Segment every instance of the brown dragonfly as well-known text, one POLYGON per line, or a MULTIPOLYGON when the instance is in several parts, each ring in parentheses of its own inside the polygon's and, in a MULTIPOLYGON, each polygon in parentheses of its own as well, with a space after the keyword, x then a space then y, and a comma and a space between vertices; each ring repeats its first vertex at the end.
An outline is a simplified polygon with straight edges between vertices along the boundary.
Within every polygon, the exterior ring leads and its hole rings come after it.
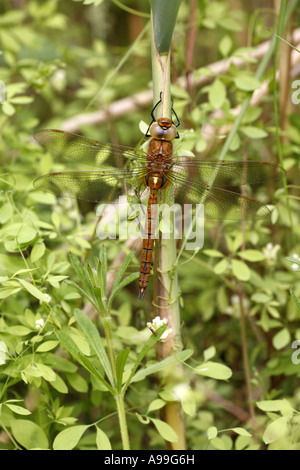
POLYGON ((93 171, 72 171, 51 173, 37 178, 34 182, 35 188, 58 195, 95 202, 107 202, 125 194, 130 186, 135 188, 135 192, 141 194, 147 190, 149 194, 146 227, 143 243, 139 281, 139 298, 143 298, 148 284, 153 254, 156 206, 166 188, 171 188, 181 202, 204 203, 204 215, 208 219, 254 220, 267 218, 271 213, 266 205, 250 197, 234 192, 232 188, 247 184, 257 184, 280 178, 286 173, 280 166, 268 162, 252 161, 207 161, 203 159, 183 156, 173 157, 173 140, 178 137, 177 126, 168 118, 155 119, 152 112, 153 121, 149 128, 151 139, 148 146, 147 153, 142 150, 101 142, 59 130, 47 129, 38 130, 34 135, 35 140, 50 151, 88 165, 100 168, 93 171))

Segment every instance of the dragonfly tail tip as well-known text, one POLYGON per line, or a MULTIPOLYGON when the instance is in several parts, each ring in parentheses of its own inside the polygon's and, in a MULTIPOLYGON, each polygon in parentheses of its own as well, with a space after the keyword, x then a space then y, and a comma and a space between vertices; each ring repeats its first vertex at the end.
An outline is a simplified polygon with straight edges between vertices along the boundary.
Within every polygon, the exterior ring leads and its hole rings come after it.
POLYGON ((144 287, 140 287, 139 289, 138 298, 141 300, 143 300, 145 294, 146 288, 144 287))

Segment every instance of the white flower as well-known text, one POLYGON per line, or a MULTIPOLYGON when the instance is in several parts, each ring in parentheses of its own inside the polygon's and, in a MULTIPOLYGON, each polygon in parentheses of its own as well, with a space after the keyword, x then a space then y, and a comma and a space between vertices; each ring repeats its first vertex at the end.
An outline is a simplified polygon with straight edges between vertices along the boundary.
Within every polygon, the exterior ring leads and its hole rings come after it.
POLYGON ((35 321, 35 328, 38 329, 42 329, 44 327, 45 323, 43 319, 42 318, 35 321))
MULTIPOLYGON (((291 265, 291 269, 295 271, 300 269, 300 267, 298 263, 294 263, 291 265)), ((300 261, 299 255, 295 253, 292 256, 292 258, 296 259, 294 260, 296 261, 300 261)))
MULTIPOLYGON (((158 316, 151 321, 153 322, 147 322, 147 326, 154 335, 156 335, 156 330, 163 325, 168 323, 168 320, 165 318, 161 318, 158 316)), ((172 328, 167 328, 161 337, 160 340, 163 341, 173 332, 172 328)))
POLYGON ((275 264, 275 262, 277 257, 277 253, 280 249, 280 245, 276 244, 276 245, 271 244, 273 243, 268 243, 262 250, 269 265, 275 264))
POLYGON ((187 400, 189 396, 191 391, 190 386, 186 383, 182 382, 184 383, 179 383, 173 387, 173 393, 177 400, 181 402, 187 400))

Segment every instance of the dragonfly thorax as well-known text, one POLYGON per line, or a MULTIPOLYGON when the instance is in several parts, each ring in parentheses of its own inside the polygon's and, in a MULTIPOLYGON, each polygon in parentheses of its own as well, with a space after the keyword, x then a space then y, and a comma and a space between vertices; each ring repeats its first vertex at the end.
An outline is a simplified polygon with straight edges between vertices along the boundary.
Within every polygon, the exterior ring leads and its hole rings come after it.
POLYGON ((145 178, 147 186, 151 189, 157 190, 162 188, 165 184, 167 180, 165 176, 163 174, 157 173, 149 173, 145 178))

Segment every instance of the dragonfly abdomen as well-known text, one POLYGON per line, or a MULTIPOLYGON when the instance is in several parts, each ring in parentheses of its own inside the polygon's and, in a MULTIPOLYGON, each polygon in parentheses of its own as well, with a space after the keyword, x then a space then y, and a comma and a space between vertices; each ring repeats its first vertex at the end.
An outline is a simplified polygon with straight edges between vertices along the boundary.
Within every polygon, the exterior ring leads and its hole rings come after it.
POLYGON ((147 213, 147 218, 145 226, 145 231, 143 243, 141 262, 140 270, 139 283, 139 298, 143 299, 148 284, 150 273, 153 254, 153 250, 155 235, 156 228, 157 208, 157 189, 151 189, 149 198, 148 202, 147 213))

